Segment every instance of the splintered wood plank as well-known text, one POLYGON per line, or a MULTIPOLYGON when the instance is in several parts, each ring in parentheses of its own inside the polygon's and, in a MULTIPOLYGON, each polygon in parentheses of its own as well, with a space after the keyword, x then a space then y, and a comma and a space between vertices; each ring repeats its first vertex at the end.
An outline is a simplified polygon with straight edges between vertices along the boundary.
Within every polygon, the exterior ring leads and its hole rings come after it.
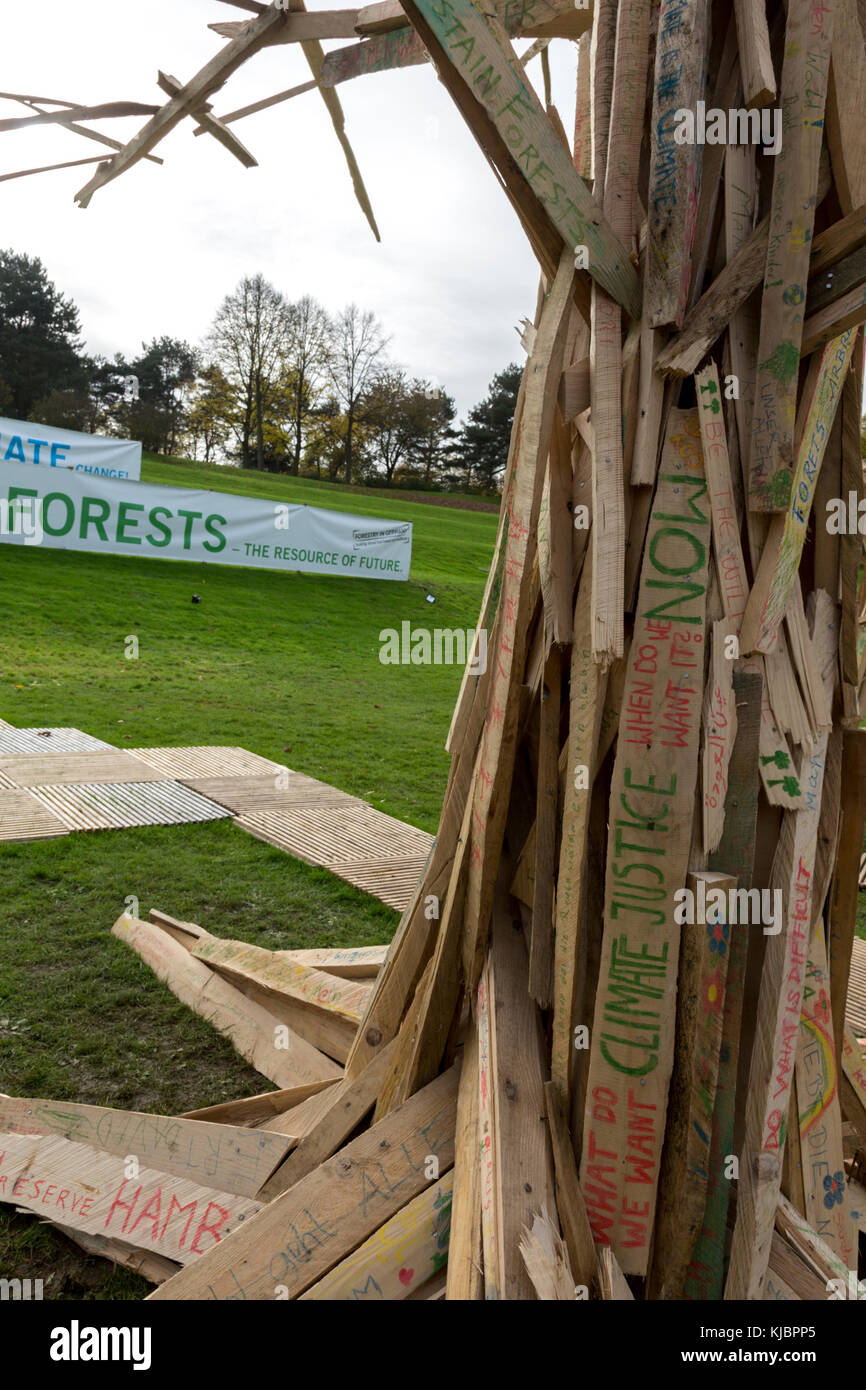
POLYGON ((282 1025, 278 1019, 234 988, 157 927, 133 918, 124 913, 113 926, 111 933, 129 945, 182 1002, 192 1008, 229 1040, 242 1057, 276 1085, 283 1088, 343 1075, 341 1068, 282 1025), (284 1034, 288 1035, 286 1048, 281 1048, 279 1043, 284 1034))
POLYGON ((28 791, 15 789, 0 780, 0 841, 21 842, 57 837, 69 834, 69 827, 28 791))
POLYGON ((71 829, 86 831, 127 828, 137 826, 193 823, 227 818, 230 812, 176 782, 160 781, 95 784, 84 783, 32 786, 31 793, 71 829))
MULTIPOLYGON (((802 761, 800 772, 809 785, 805 809, 784 813, 770 880, 770 890, 782 889, 784 920, 781 931, 767 936, 756 1021, 743 1147, 740 1155, 736 1221, 724 1298, 760 1298, 763 1292, 780 1183, 808 952, 813 878, 828 735, 825 730, 802 761)), ((819 590, 813 632, 823 678, 831 696, 834 687, 836 631, 835 605, 819 590)))
POLYGON ((746 606, 741 629, 743 652, 758 650, 766 653, 773 649, 778 629, 787 608, 797 576, 806 536, 817 480, 839 403, 857 335, 853 329, 827 345, 810 380, 812 388, 807 405, 803 433, 798 445, 791 497, 782 514, 771 519, 756 578, 746 606))
POLYGON ((0 1097, 0 1150, 6 1134, 35 1135, 56 1135, 125 1160, 131 1157, 141 1166, 208 1185, 241 1196, 254 1197, 285 1156, 291 1143, 284 1136, 195 1120, 49 1100, 0 1097))
POLYGON ((846 330, 857 327, 866 321, 866 285, 862 281, 849 291, 809 316, 804 323, 801 348, 803 355, 811 354, 846 330))
POLYGON ((46 748, 44 752, 32 755, 24 754, 0 756, 0 769, 14 786, 31 787, 53 785, 86 784, 140 783, 166 780, 164 775, 152 769, 143 768, 140 762, 124 751, 93 751, 56 753, 52 748, 46 748))
POLYGON ((859 1046, 854 1028, 846 1017, 842 1033, 841 1063, 845 1077, 850 1084, 857 1103, 863 1113, 863 1121, 866 1122, 866 1061, 859 1046))
POLYGON ((510 1300, 531 1297, 531 1285, 519 1253, 519 1238, 523 1226, 531 1223, 532 1210, 544 1205, 554 1211, 554 1185, 551 1156, 544 1121, 544 1051, 539 1012, 527 989, 528 964, 522 936, 505 905, 497 904, 492 925, 489 964, 490 1094, 494 1112, 495 1258, 495 1285, 499 1297, 510 1300))
MULTIPOLYGON (((632 316, 640 313, 640 289, 637 275, 624 249, 575 170, 569 153, 562 145, 529 82, 488 19, 468 0, 449 0, 446 8, 437 0, 407 0, 406 12, 430 50, 455 69, 473 101, 482 107, 501 141, 503 157, 502 177, 507 181, 519 176, 544 219, 554 228, 569 252, 578 245, 587 247, 589 275, 632 316)), ((499 164, 497 150, 490 153, 499 164)))
MULTIPOLYGON (((690 1300, 709 1300, 722 1298, 728 1207, 732 1189, 726 1166, 734 1150, 734 1125, 749 932, 748 923, 730 924, 727 952, 727 970, 715 1102, 706 1172, 706 1203, 683 1288, 683 1297, 690 1300)), ((722 839, 717 850, 708 856, 708 869, 732 876, 738 884, 751 885, 753 874, 759 783, 757 770, 762 686, 761 675, 734 672, 734 689, 738 712, 737 734, 730 765, 726 802, 731 814, 726 814, 722 839)))
POLYGON ((708 0, 662 0, 659 13, 652 112, 648 208, 648 253, 645 292, 649 301, 649 323, 654 329, 670 324, 682 327, 691 276, 691 253, 695 230, 700 176, 700 148, 695 144, 679 144, 675 141, 676 111, 683 109, 695 110, 697 102, 704 97, 708 17, 708 0))
POLYGON ((739 56, 742 78, 744 102, 747 108, 761 108, 772 104, 776 97, 776 85, 771 53, 766 13, 765 0, 734 0, 739 56))
POLYGON ((335 1087, 330 1094, 331 1106, 325 1109, 319 1121, 302 1136, 290 1155, 269 1177, 256 1194, 262 1201, 269 1201, 298 1182, 331 1156, 350 1136, 373 1107, 382 1084, 396 1044, 395 1039, 385 1047, 353 1082, 341 1084, 338 1092, 335 1087))
POLYGON ((701 1227, 706 1201, 712 1129, 722 1041, 730 939, 729 892, 737 886, 735 877, 710 871, 688 874, 687 886, 697 901, 700 888, 706 895, 706 909, 682 935, 680 950, 676 1051, 666 1123, 666 1132, 648 1297, 680 1300, 701 1227))
POLYGON ((483 1298, 484 1282, 481 1266, 481 1172, 479 1126, 479 1084, 478 1033, 470 1020, 464 1047, 458 1092, 453 1195, 447 1269, 447 1300, 452 1301, 477 1300, 483 1298))
MULTIPOLYGON (((129 754, 153 768, 163 777, 184 781, 194 778, 266 777, 288 772, 282 765, 237 746, 186 746, 182 747, 158 747, 129 749, 129 754)), ((300 774, 291 774, 294 778, 300 774)))
POLYGON ((430 1157, 437 1158, 440 1173, 453 1165, 457 1078, 452 1068, 260 1211, 226 1241, 150 1295, 152 1299, 185 1300, 271 1300, 277 1297, 297 1298, 432 1183, 430 1157))
MULTIPOLYGON (((199 124, 199 131, 204 131, 213 137, 247 168, 257 167, 257 161, 236 135, 231 131, 217 118, 213 115, 207 103, 192 113, 199 124)), ((158 75, 158 85, 169 97, 176 97, 182 90, 183 84, 171 75, 160 71, 158 75)))
POLYGON ((679 928, 674 924, 674 892, 682 887, 687 869, 697 772, 710 541, 710 525, 697 410, 671 412, 648 534, 613 771, 601 965, 592 1036, 581 1170, 581 1180, 596 1244, 611 1244, 625 1273, 646 1273, 654 1216, 669 1078, 673 1062, 679 928), (631 877, 641 871, 651 882, 631 877), (628 991, 639 984, 640 998, 628 991), (641 1182, 638 1200, 633 1183, 641 1182))
POLYGON ((449 1173, 410 1202, 321 1280, 301 1295, 301 1299, 347 1301, 403 1300, 450 1263, 449 1241, 452 1206, 453 1173, 449 1173))
POLYGON ((491 672, 487 710, 482 734, 480 764, 474 792, 464 922, 463 957, 465 979, 470 990, 475 988, 482 967, 493 898, 494 885, 505 828, 517 741, 521 684, 532 576, 527 564, 538 514, 544 464, 549 448, 574 276, 573 256, 565 252, 543 308, 535 345, 528 364, 527 391, 507 506, 508 524, 503 583, 499 599, 500 620, 488 660, 491 672))
POLYGON ((587 566, 582 575, 575 606, 569 693, 569 732, 556 903, 551 1060, 551 1078, 566 1108, 570 1094, 573 1047, 572 1036, 581 931, 581 908, 583 900, 595 750, 598 744, 607 674, 593 658, 591 643, 591 575, 587 566))
POLYGON ((803 307, 809 270, 809 254, 815 213, 834 12, 834 6, 815 7, 811 0, 789 0, 781 88, 783 145, 775 157, 767 257, 765 269, 754 411, 749 456, 749 506, 756 511, 785 511, 793 498, 794 432, 799 361, 803 331, 803 307))
POLYGON ((52 1134, 42 1135, 0 1134, 0 1199, 44 1216, 60 1217, 64 1224, 95 1235, 116 1237, 184 1264, 195 1264, 260 1211, 260 1202, 140 1164, 135 1177, 125 1177, 122 1157, 52 1134))
POLYGON ((835 1050, 823 921, 819 919, 815 928, 809 953, 800 1019, 800 1031, 796 1065, 797 1091, 799 1106, 799 1135, 805 1198, 805 1215, 817 1233, 844 1262, 847 1269, 857 1269, 857 1237, 845 1182, 837 1054, 835 1050))

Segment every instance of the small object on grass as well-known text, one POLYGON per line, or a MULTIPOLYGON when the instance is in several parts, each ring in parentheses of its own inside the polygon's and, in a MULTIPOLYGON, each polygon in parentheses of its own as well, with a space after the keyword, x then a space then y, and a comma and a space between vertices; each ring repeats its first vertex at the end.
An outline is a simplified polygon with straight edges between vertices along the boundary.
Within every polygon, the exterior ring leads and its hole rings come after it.
POLYGON ((195 604, 201 603, 201 597, 196 594, 192 594, 192 603, 195 604))

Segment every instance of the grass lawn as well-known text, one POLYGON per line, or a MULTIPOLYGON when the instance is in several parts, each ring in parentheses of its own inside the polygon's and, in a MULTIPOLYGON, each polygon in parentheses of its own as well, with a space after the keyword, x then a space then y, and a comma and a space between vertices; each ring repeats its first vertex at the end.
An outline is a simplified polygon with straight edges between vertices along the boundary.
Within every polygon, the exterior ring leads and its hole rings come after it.
MULTIPOLYGON (((401 624, 473 628, 497 530, 495 515, 324 488, 313 482, 145 459, 144 481, 210 488, 403 520, 414 523, 412 576, 408 583, 337 578, 8 546, 0 552, 4 624, 0 681, 0 716, 19 726, 73 725, 121 747, 161 744, 238 744, 326 781, 426 830, 435 831, 449 764, 443 746, 462 672, 456 667, 384 667, 378 660, 380 629, 401 624), (124 659, 124 638, 138 635, 139 660, 124 659)), ((173 1113, 270 1088, 218 1034, 177 1000, 109 931, 129 896, 137 897, 143 917, 152 906, 202 923, 208 930, 271 947, 385 943, 396 925, 396 913, 320 870, 312 869, 224 822, 106 832, 0 849, 0 1091, 173 1113)), ((0 1277, 50 1277, 45 1297, 138 1298, 149 1288, 138 1278, 82 1256, 58 1234, 4 1207, 0 1213, 0 1277)))

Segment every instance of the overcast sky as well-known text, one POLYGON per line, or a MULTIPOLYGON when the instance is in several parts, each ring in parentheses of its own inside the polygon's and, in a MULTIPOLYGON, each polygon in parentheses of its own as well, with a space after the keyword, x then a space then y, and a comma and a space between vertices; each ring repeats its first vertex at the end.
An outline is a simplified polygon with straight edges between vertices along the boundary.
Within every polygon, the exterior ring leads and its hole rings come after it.
MULTIPOLYGON (((140 342, 165 333, 198 343, 223 296, 245 275, 260 271, 292 299, 309 291, 333 312, 352 300, 378 314, 392 338, 391 355, 414 374, 431 378, 454 395, 461 413, 483 395, 494 372, 524 357, 513 326, 534 311, 538 270, 515 216, 430 64, 358 78, 336 88, 383 239, 377 245, 352 192, 350 178, 320 95, 314 91, 240 122, 234 128, 260 164, 249 171, 207 135, 195 138, 188 118, 158 147, 164 167, 142 162, 96 194, 85 212, 72 202, 95 165, 4 183, 2 245, 40 257, 54 282, 78 302, 87 348, 108 355, 137 352, 140 342)), ((164 100, 155 82, 159 68, 186 82, 226 42, 207 29, 207 23, 243 18, 243 12, 216 0, 148 0, 144 6, 105 0, 40 0, 2 8, 3 87, 18 92, 85 104, 123 98, 155 104, 164 100)), ((307 80, 310 72, 295 44, 255 55, 212 100, 218 115, 307 80)), ((85 138, 52 127, 2 134, 0 172, 99 153, 85 138)), ((567 129, 573 120, 574 46, 560 39, 552 46, 554 94, 567 129)), ((130 139, 146 118, 93 124, 120 141, 130 139)), ((2 100, 0 116, 26 114, 24 108, 2 100)), ((540 61, 535 58, 528 72, 540 84, 540 61)))

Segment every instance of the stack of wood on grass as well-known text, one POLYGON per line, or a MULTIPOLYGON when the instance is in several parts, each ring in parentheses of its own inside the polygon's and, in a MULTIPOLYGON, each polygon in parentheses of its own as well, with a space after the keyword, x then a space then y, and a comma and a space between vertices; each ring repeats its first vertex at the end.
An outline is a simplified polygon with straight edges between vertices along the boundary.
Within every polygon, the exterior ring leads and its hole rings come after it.
MULTIPOLYGON (((478 625, 488 633, 487 669, 464 676, 449 736, 450 772, 437 841, 368 998, 314 1012, 313 970, 165 919, 155 927, 122 919, 115 929, 279 1087, 325 1086, 272 1118, 255 1097, 195 1118, 289 1135, 293 1144, 253 1197, 151 1297, 185 1299, 408 1297, 488 1298, 807 1299, 856 1293, 866 1150, 866 1078, 859 1041, 844 1025, 866 807, 866 734, 859 729, 866 663, 860 434, 866 301, 866 54, 856 1, 596 0, 594 10, 545 0, 522 6, 454 0, 404 0, 328 17, 330 37, 351 21, 358 43, 310 64, 323 95, 339 80, 430 58, 511 204, 541 265, 541 282, 511 439, 499 531, 478 625), (552 103, 546 42, 577 38, 574 138, 552 103), (519 61, 510 41, 521 34, 538 40, 519 61), (543 97, 526 75, 540 52, 543 97)), ((148 155, 167 130, 191 113, 217 138, 234 119, 300 94, 296 88, 205 124, 206 101, 256 48, 283 41, 317 45, 326 15, 299 15, 299 3, 218 28, 230 45, 167 103, 89 182, 79 202, 148 155)))

